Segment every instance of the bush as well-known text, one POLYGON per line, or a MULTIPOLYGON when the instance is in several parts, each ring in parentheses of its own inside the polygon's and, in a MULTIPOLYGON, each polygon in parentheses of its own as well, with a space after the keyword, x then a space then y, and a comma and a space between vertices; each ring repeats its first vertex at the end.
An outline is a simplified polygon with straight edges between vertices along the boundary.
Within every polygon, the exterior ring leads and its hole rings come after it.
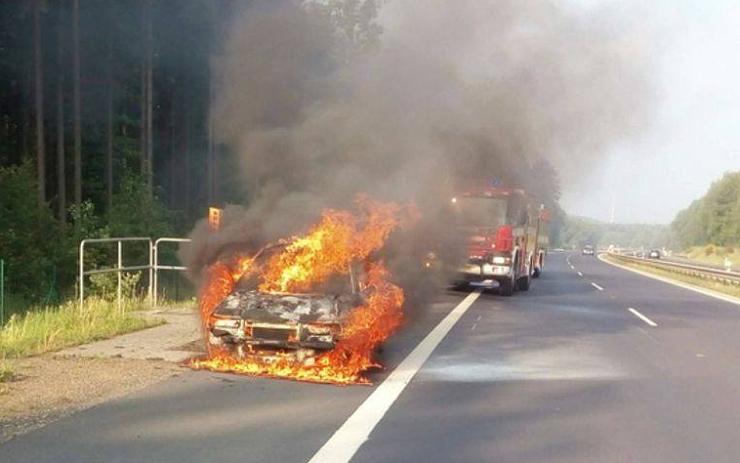
POLYGON ((704 252, 706 256, 710 256, 714 254, 715 252, 715 247, 712 245, 708 245, 707 247, 706 245, 704 252))
POLYGON ((47 295, 51 288, 52 275, 59 264, 60 250, 65 245, 59 225, 52 215, 48 207, 38 207, 36 183, 31 164, 27 163, 19 166, 0 167, 0 257, 6 261, 6 284, 9 292, 26 295, 34 299, 39 299, 47 295))

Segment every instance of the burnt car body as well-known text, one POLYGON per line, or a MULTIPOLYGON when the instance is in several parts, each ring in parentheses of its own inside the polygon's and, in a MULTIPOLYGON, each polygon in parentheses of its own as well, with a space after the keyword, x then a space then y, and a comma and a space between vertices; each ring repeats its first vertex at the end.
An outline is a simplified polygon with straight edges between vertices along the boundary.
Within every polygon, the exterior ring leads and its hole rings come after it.
MULTIPOLYGON (((357 287, 354 271, 350 267, 349 278, 338 278, 330 288, 320 293, 280 293, 262 292, 256 289, 254 282, 231 292, 214 310, 208 324, 208 341, 211 347, 227 350, 233 357, 242 358, 256 356, 271 360, 288 357, 301 361, 309 359, 319 352, 333 349, 341 338, 343 325, 352 310, 362 305, 364 301, 364 295, 357 287)), ((283 246, 273 246, 266 252, 260 251, 261 259, 280 251, 283 246)))
POLYGON ((350 311, 362 304, 362 297, 358 294, 300 294, 264 293, 253 290, 236 290, 217 306, 210 325, 209 342, 212 346, 224 347, 240 358, 250 354, 259 355, 269 355, 276 350, 291 351, 299 357, 305 357, 314 353, 318 350, 328 350, 333 348, 341 337, 342 325, 350 311))

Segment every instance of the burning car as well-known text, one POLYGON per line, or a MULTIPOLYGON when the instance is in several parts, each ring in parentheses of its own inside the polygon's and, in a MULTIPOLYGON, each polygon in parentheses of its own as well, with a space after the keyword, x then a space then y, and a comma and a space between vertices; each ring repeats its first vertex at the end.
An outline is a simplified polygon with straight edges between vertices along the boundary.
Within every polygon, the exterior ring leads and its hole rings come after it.
MULTIPOLYGON (((298 293, 262 291, 249 276, 215 308, 208 324, 208 341, 210 349, 225 350, 231 356, 237 358, 257 357, 269 361, 284 357, 311 365, 317 353, 333 349, 341 338, 343 327, 353 309, 360 307, 365 303, 365 298, 356 283, 357 266, 351 266, 349 277, 334 280, 331 285, 323 285, 327 292, 298 293)), ((285 251, 285 243, 280 243, 263 248, 251 261, 257 268, 273 256, 285 251)))
POLYGON ((392 231, 398 227, 406 209, 392 203, 381 203, 363 197, 356 199, 357 211, 326 209, 320 220, 304 234, 269 245, 252 256, 232 251, 206 268, 199 303, 202 324, 208 347, 205 357, 191 359, 188 364, 191 368, 323 383, 344 384, 369 383, 363 372, 380 365, 374 360, 374 352, 402 323, 403 290, 392 282, 390 274, 377 254, 392 231))
POLYGON ((341 337, 343 324, 352 310, 362 305, 364 300, 360 293, 337 294, 315 294, 265 293, 255 290, 235 290, 214 311, 209 331, 209 345, 215 348, 226 348, 234 357, 241 358, 251 355, 268 359, 287 356, 302 362, 310 362, 317 352, 333 349, 341 337))

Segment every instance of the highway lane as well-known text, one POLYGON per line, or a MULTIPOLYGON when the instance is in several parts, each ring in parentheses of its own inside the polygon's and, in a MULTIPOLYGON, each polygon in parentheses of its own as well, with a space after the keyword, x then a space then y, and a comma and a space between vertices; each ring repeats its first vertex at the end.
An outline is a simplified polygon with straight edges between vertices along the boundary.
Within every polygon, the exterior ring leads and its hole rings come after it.
POLYGON ((548 273, 525 298, 480 300, 438 349, 352 461, 361 463, 388 461, 604 462, 647 461, 654 462, 737 461, 740 456, 740 432, 736 424, 740 415, 740 375, 733 364, 740 351, 740 339, 730 334, 740 332, 740 308, 612 267, 591 257, 570 256, 574 269, 556 258, 548 273), (628 310, 632 307, 650 314, 659 326, 652 327, 628 310))
MULTIPOLYGON (((446 336, 359 449, 352 462, 473 461, 521 462, 542 461, 649 461, 654 462, 737 461, 740 456, 740 396, 740 370, 735 365, 740 349, 740 307, 621 270, 586 256, 570 255, 571 270, 564 255, 552 255, 545 275, 532 286, 532 290, 507 299, 483 293, 446 336), (629 307, 658 324, 654 328, 633 313, 629 307)), ((137 393, 85 411, 0 446, 0 462, 101 461, 109 462, 150 461, 300 462, 309 460, 372 392, 372 387, 333 387, 187 371, 178 377, 137 393)), ((391 371, 466 294, 439 292, 434 303, 420 311, 382 353, 391 371)), ((378 384, 385 378, 386 371, 375 378, 378 384)))

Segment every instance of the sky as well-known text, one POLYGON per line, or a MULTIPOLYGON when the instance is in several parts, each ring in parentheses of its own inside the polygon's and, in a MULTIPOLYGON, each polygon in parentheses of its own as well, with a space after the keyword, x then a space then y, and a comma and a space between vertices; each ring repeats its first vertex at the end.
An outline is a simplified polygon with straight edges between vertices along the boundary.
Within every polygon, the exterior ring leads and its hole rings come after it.
POLYGON ((670 223, 678 212, 703 195, 714 181, 719 179, 725 171, 740 170, 740 3, 735 0, 655 0, 639 2, 630 0, 568 0, 577 8, 627 16, 631 32, 650 42, 650 53, 654 61, 656 99, 650 123, 635 137, 620 141, 602 155, 602 161, 576 185, 564 187, 562 203, 569 214, 609 220, 613 201, 615 222, 670 223))

